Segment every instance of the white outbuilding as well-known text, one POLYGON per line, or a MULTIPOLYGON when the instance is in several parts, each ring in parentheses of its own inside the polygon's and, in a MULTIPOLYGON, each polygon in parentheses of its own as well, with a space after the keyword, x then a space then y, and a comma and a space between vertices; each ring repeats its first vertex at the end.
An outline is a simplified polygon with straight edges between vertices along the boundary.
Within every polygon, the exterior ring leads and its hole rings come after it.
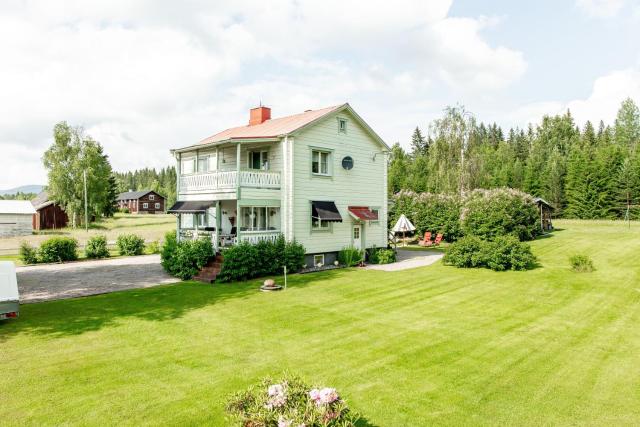
POLYGON ((0 200, 0 237, 9 237, 26 235, 30 235, 33 230, 33 217, 36 212, 33 205, 30 201, 16 200, 0 200))

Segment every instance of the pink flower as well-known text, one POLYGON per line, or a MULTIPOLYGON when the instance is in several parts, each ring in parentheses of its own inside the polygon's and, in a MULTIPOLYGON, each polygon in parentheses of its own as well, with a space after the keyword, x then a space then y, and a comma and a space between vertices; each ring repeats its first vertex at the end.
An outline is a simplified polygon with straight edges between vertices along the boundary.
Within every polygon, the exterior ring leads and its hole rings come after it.
POLYGON ((278 427, 291 427, 293 422, 290 420, 285 419, 283 416, 280 416, 278 420, 278 427))
POLYGON ((314 401, 317 402, 320 400, 320 393, 318 389, 312 389, 309 393, 310 398, 314 401))
POLYGON ((284 387, 280 384, 276 384, 268 387, 268 395, 270 396, 283 395, 284 393, 284 387))
POLYGON ((329 404, 335 401, 339 398, 338 394, 335 388, 323 388, 319 393, 320 401, 324 404, 329 404))

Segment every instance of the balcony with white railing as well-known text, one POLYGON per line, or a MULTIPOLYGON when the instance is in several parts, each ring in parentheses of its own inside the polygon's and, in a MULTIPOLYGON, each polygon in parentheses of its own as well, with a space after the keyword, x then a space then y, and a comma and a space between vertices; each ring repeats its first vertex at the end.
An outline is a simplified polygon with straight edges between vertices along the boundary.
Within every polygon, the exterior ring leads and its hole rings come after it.
POLYGON ((242 170, 240 171, 233 170, 229 171, 218 171, 199 173, 184 175, 180 176, 180 193, 202 193, 225 190, 231 190, 240 187, 256 188, 275 189, 280 189, 281 183, 281 176, 280 172, 257 170, 242 170))

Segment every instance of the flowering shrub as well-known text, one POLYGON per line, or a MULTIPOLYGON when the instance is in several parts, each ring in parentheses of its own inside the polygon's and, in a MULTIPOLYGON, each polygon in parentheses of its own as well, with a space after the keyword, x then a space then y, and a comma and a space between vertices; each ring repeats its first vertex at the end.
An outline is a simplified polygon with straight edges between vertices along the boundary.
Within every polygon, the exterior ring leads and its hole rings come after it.
POLYGON ((248 390, 236 393, 227 403, 226 410, 239 425, 246 426, 309 427, 332 426, 354 426, 358 418, 350 409, 334 388, 323 387, 313 388, 308 385, 301 379, 295 376, 286 375, 281 380, 277 381, 267 378, 257 385, 251 386, 248 390))
POLYGON ((534 239, 538 232, 539 224, 538 213, 533 198, 529 195, 518 190, 503 188, 488 190, 477 189, 471 192, 465 200, 461 218, 462 228, 464 235, 475 235, 487 240, 494 240, 497 236, 512 235, 522 241, 534 239))
POLYGON ((475 236, 465 236, 449 246, 444 257, 443 262, 448 265, 452 265, 461 268, 488 268, 496 271, 513 270, 525 270, 533 268, 536 262, 536 258, 531 251, 530 247, 527 243, 519 241, 517 237, 513 236, 502 236, 496 237, 494 241, 487 241, 475 236))
POLYGON ((462 201, 458 195, 452 195, 425 193, 416 193, 412 191, 404 190, 393 196, 394 206, 390 216, 390 226, 392 227, 402 214, 406 215, 412 222, 416 228, 416 232, 422 236, 427 230, 433 234, 442 233, 444 240, 450 242, 455 240, 461 236, 460 218, 462 205, 462 201))

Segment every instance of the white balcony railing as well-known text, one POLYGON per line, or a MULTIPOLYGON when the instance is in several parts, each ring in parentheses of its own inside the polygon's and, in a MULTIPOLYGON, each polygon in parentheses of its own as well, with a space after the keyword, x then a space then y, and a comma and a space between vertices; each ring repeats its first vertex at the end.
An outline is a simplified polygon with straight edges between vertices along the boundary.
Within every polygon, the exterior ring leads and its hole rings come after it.
MULTIPOLYGON (((220 190, 225 189, 232 189, 236 187, 238 183, 238 171, 213 171, 215 172, 199 173, 180 176, 180 192, 203 192, 220 190)), ((280 172, 276 172, 256 170, 244 170, 240 172, 240 179, 239 183, 241 187, 280 189, 281 177, 280 172)))

